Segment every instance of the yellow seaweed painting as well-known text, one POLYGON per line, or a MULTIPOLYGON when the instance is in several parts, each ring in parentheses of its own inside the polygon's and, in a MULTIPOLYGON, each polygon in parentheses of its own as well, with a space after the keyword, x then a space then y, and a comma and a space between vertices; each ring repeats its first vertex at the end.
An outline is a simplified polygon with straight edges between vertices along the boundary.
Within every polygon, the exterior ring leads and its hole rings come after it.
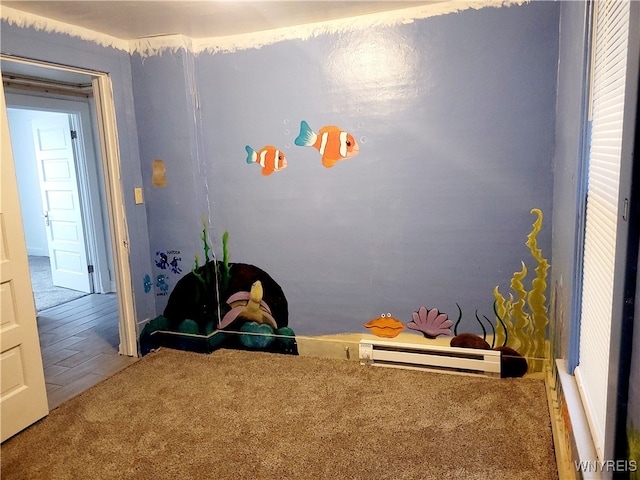
POLYGON ((541 371, 549 349, 546 333, 546 329, 549 322, 545 293, 547 286, 546 278, 550 266, 537 244, 537 235, 542 227, 543 213, 538 209, 532 209, 531 213, 537 216, 532 226, 532 230, 528 236, 526 244, 536 262, 535 276, 528 291, 524 284, 528 271, 524 261, 521 264, 521 270, 514 273, 509 286, 513 292, 508 295, 508 299, 501 294, 497 285, 494 290, 496 321, 496 344, 503 344, 515 350, 526 358, 532 359, 529 363, 530 372, 541 371))
POLYGON ((634 428, 632 423, 628 421, 627 427, 628 449, 628 453, 630 476, 630 480, 640 480, 640 430, 634 428))

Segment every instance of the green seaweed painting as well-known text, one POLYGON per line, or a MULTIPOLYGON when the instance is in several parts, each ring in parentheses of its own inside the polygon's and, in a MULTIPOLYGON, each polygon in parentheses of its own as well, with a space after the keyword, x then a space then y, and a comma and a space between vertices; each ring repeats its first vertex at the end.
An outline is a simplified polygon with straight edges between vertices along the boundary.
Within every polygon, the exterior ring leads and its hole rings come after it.
POLYGON ((221 279, 222 287, 222 291, 226 291, 231 276, 230 272, 229 259, 228 244, 229 232, 225 231, 222 236, 222 241, 223 259, 221 267, 222 271, 222 281, 221 279))
MULTIPOLYGON (((210 270, 206 268, 202 269, 200 267, 198 254, 195 254, 195 265, 192 271, 194 275, 203 287, 201 291, 207 292, 211 284, 212 274, 210 270)), ((207 226, 204 213, 201 218, 203 228, 202 229, 201 240, 203 241, 204 257, 204 262, 202 266, 206 266, 210 260, 209 255, 211 248, 208 241, 207 234, 207 226)))
POLYGON ((507 300, 500 292, 497 285, 494 290, 496 321, 496 344, 504 344, 520 353, 523 357, 534 359, 529 363, 531 372, 541 371, 548 352, 548 342, 546 338, 546 328, 549 322, 545 293, 547 286, 546 277, 550 266, 537 244, 537 235, 542 227, 543 213, 538 209, 532 209, 531 213, 537 216, 532 226, 532 230, 528 236, 526 244, 537 263, 535 270, 536 276, 532 281, 530 290, 526 289, 524 283, 528 271, 524 261, 520 271, 515 272, 509 285, 515 294, 510 293, 507 300))

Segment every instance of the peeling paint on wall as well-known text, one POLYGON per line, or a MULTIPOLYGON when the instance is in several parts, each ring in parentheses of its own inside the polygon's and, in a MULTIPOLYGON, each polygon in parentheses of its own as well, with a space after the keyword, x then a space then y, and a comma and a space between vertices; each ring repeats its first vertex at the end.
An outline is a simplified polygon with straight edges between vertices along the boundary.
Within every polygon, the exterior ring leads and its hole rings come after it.
POLYGON ((127 40, 114 37, 84 28, 31 14, 3 6, 1 14, 1 18, 12 24, 25 28, 32 28, 52 33, 61 33, 96 43, 100 45, 139 54, 143 57, 158 55, 165 51, 176 51, 183 49, 198 54, 203 52, 210 53, 227 53, 249 49, 257 49, 286 40, 299 39, 305 40, 323 35, 357 31, 372 28, 379 28, 412 23, 416 20, 455 13, 471 9, 478 10, 489 7, 495 8, 526 4, 531 0, 469 0, 465 1, 446 1, 423 6, 302 25, 229 36, 194 39, 181 35, 173 35, 127 40))
POLYGON ((470 1, 451 1, 432 4, 416 7, 341 19, 259 32, 222 37, 194 40, 194 52, 227 53, 248 49, 256 49, 286 40, 299 39, 305 40, 327 34, 337 34, 362 30, 370 28, 383 27, 412 23, 416 20, 465 11, 471 9, 477 10, 488 7, 500 7, 526 4, 530 0, 472 0, 470 1))
POLYGON ((95 31, 81 27, 50 19, 7 7, 3 5, 0 14, 1 18, 6 21, 11 25, 15 25, 22 28, 32 28, 51 33, 59 33, 64 34, 84 40, 93 42, 104 47, 109 47, 128 52, 130 48, 129 41, 121 39, 95 31))
POLYGON ((137 53, 144 57, 159 55, 166 51, 175 52, 182 49, 193 52, 193 41, 191 38, 181 35, 165 35, 165 36, 137 39, 129 41, 129 50, 131 54, 137 53))

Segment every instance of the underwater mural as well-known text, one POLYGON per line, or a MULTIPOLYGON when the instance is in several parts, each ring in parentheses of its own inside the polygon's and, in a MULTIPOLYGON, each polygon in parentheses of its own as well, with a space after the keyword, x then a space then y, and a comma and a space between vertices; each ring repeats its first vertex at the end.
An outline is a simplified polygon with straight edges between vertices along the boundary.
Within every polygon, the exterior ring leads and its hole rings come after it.
MULTIPOLYGON (((321 128, 318 133, 313 131, 307 122, 303 120, 300 127, 300 132, 294 143, 298 146, 311 146, 320 152, 323 166, 330 169, 339 161, 348 159, 358 154, 359 146, 353 135, 336 126, 326 126, 321 128)), ((263 176, 269 176, 275 172, 283 170, 288 166, 288 162, 283 151, 272 145, 265 146, 256 151, 250 145, 245 146, 247 164, 259 164, 262 168, 261 172, 263 176)))
POLYGON ((381 314, 381 316, 371 320, 364 325, 370 332, 379 337, 384 338, 394 338, 407 328, 416 331, 421 332, 425 338, 434 339, 441 335, 451 335, 450 327, 453 323, 445 313, 440 313, 437 308, 428 310, 423 305, 417 312, 413 312, 412 316, 412 320, 405 325, 399 320, 392 317, 391 313, 381 314))
MULTIPOLYGON (((491 331, 481 312, 493 320, 491 291, 496 284, 508 301, 508 279, 522 257, 518 231, 527 232, 530 206, 551 210, 552 139, 556 72, 552 67, 558 7, 532 5, 426 20, 381 31, 374 27, 296 41, 281 41, 262 49, 197 54, 180 52, 175 61, 159 56, 156 63, 131 60, 141 98, 136 108, 140 116, 142 158, 166 158, 169 181, 166 189, 152 189, 151 170, 145 169, 152 255, 174 245, 181 247, 182 275, 198 283, 209 271, 219 290, 206 306, 210 320, 177 317, 172 323, 201 332, 201 323, 215 322, 205 336, 221 331, 252 337, 245 329, 265 330, 281 323, 268 298, 272 293, 263 281, 253 277, 237 291, 224 290, 219 233, 215 235, 216 260, 202 260, 191 273, 193 253, 200 250, 192 218, 205 210, 215 229, 230 231, 234 239, 234 260, 265 269, 286 293, 291 325, 303 350, 308 339, 347 342, 364 332, 373 336, 375 331, 361 325, 387 311, 402 325, 379 325, 379 333, 429 340, 429 321, 454 321, 456 300, 472 315, 460 323, 459 331, 479 333, 472 313, 476 307, 490 337, 491 331), (190 96, 172 99, 170 106, 182 114, 179 131, 169 119, 160 122, 152 115, 155 99, 183 80, 190 96), (310 62, 290 62, 300 47, 310 62), (274 66, 255 77, 256 62, 274 66), (507 39, 495 52, 495 32, 507 39), (246 120, 246 105, 259 105, 246 120), (147 99, 144 85, 158 86, 147 99), (274 162, 282 153, 286 171, 274 162), (533 52, 520 48, 536 40, 533 52)), ((161 285, 168 288, 166 297, 156 298, 153 318, 179 304, 177 277, 168 276, 161 285)), ((540 243, 546 252, 551 236, 545 232, 540 243)), ((156 291, 156 276, 171 271, 154 269, 151 277, 156 291)), ((438 332, 438 341, 452 334, 438 332)))
MULTIPOLYGON (((474 33, 460 37, 447 28, 432 30, 441 19, 382 32, 375 28, 294 42, 280 42, 265 48, 198 56, 193 74, 203 106, 201 114, 201 149, 196 174, 205 175, 209 183, 204 191, 212 226, 232 233, 234 259, 262 267, 276 278, 288 296, 291 323, 303 354, 307 340, 349 342, 362 333, 372 336, 376 333, 362 325, 388 311, 406 327, 394 339, 426 335, 407 326, 415 310, 437 308, 455 322, 457 301, 471 316, 462 321, 458 330, 482 334, 472 315, 476 307, 490 335, 483 313, 494 322, 492 289, 498 284, 502 293, 523 256, 519 232, 530 232, 529 211, 534 206, 551 211, 550 187, 553 130, 547 119, 552 119, 556 76, 545 66, 553 51, 552 40, 522 58, 521 46, 534 39, 528 27, 531 23, 549 33, 544 21, 555 26, 552 8, 525 7, 533 12, 499 10, 503 17, 481 24, 463 15, 447 18, 457 30, 474 33), (270 145, 286 155, 287 169, 263 176, 257 161, 247 165, 247 145, 254 151, 270 145), (496 30, 518 43, 505 42, 499 54, 493 55, 496 30), (309 54, 310 62, 290 62, 299 49, 309 54), (278 66, 255 77, 256 62, 278 66), (495 138, 495 130, 507 130, 506 141, 495 138), (246 105, 260 105, 247 120, 246 105), (545 80, 529 88, 532 75, 545 80), (508 80, 496 85, 496 74, 508 80), (489 69, 484 57, 496 62, 489 69), (229 114, 221 123, 219 112, 229 114), (448 45, 440 45, 443 34, 448 45)), ((551 237, 544 229, 538 240, 546 252, 551 237)), ((216 234, 216 253, 221 252, 216 234)), ((220 305, 229 307, 221 296, 220 305)))
MULTIPOLYGON (((522 269, 514 274, 510 284, 515 294, 509 294, 508 301, 500 294, 498 285, 494 290, 493 310, 495 317, 495 325, 485 314, 482 321, 476 309, 474 318, 483 332, 482 336, 469 332, 458 333, 458 327, 463 317, 461 308, 457 303, 458 317, 455 323, 444 313, 435 308, 429 309, 423 306, 412 314, 412 320, 406 324, 407 329, 421 333, 426 339, 434 339, 440 336, 450 336, 452 332, 450 327, 454 326, 453 335, 449 343, 450 347, 484 349, 493 349, 501 352, 501 377, 520 377, 529 372, 537 372, 542 371, 544 360, 548 357, 549 343, 547 339, 548 309, 545 293, 547 286, 546 280, 549 264, 538 247, 536 238, 542 227, 543 213, 538 209, 533 209, 529 212, 537 217, 525 243, 536 263, 536 276, 531 283, 531 287, 528 291, 523 283, 527 273, 525 262, 521 261, 522 269), (491 344, 487 341, 487 324, 489 328, 491 344)), ((374 335, 384 338, 396 338, 405 328, 404 324, 389 314, 384 314, 363 325, 374 335)))
POLYGON ((150 321, 144 328, 140 336, 141 351, 143 355, 160 346, 203 352, 210 352, 220 348, 234 348, 292 354, 298 354, 294 331, 288 327, 288 304, 282 288, 267 272, 253 265, 229 262, 228 247, 228 231, 223 234, 223 259, 219 262, 212 253, 204 225, 201 237, 204 245, 204 264, 200 265, 199 257, 195 255, 195 268, 179 280, 171 292, 163 314, 150 321))
MULTIPOLYGON (((472 333, 457 333, 457 329, 459 324, 462 319, 462 311, 458 305, 459 312, 459 316, 454 327, 454 336, 450 342, 450 346, 461 348, 490 349, 501 352, 501 378, 523 377, 529 370, 529 365, 526 358, 512 348, 506 346, 506 342, 499 346, 495 346, 496 340, 495 330, 490 319, 483 315, 483 317, 492 330, 491 341, 490 345, 487 340, 487 331, 481 319, 479 318, 477 309, 475 312, 475 319, 481 327, 483 332, 483 337, 472 333)), ((502 321, 496 313, 498 321, 502 321)), ((495 301, 494 303, 494 313, 495 311, 495 301)))
POLYGON ((502 343, 526 357, 534 360, 531 371, 542 371, 544 358, 548 358, 549 343, 547 339, 547 325, 549 324, 547 300, 545 294, 547 287, 547 276, 550 266, 537 244, 537 235, 542 230, 543 212, 538 209, 532 209, 530 213, 538 216, 532 226, 532 230, 527 238, 526 244, 536 263, 535 277, 531 282, 531 286, 528 290, 524 284, 528 271, 524 261, 520 271, 515 272, 510 283, 511 290, 516 294, 510 293, 508 300, 500 293, 497 285, 494 290, 496 322, 495 328, 497 343, 502 343))
POLYGON ((501 352, 501 377, 520 377, 528 373, 543 371, 544 359, 548 358, 549 348, 546 329, 548 322, 548 308, 545 295, 547 285, 546 280, 549 264, 538 247, 536 238, 542 227, 543 213, 535 208, 529 212, 537 217, 525 244, 529 249, 537 265, 535 270, 536 276, 531 283, 531 287, 528 291, 523 283, 527 273, 525 262, 521 261, 522 269, 514 273, 510 285, 516 295, 510 294, 507 301, 499 292, 499 286, 495 287, 493 309, 495 316, 495 326, 487 317, 483 316, 492 331, 491 346, 487 341, 487 331, 476 310, 475 318, 482 328, 483 336, 467 333, 456 334, 462 315, 459 305, 459 317, 454 328, 454 336, 451 341, 450 346, 472 348, 493 349, 501 352))
POLYGON ((339 161, 348 159, 358 154, 359 150, 359 146, 354 137, 349 133, 336 126, 326 126, 321 128, 318 133, 314 132, 304 119, 301 123, 299 136, 295 139, 294 143, 299 146, 309 146, 318 150, 321 156, 323 166, 327 168, 331 168, 339 161))

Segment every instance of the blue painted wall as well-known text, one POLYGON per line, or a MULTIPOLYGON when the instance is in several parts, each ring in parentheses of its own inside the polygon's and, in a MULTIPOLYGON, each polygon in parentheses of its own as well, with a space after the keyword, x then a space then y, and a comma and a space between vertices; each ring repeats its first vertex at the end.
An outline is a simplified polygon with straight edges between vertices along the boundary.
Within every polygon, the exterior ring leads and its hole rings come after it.
POLYGON ((408 25, 323 35, 307 40, 293 40, 232 53, 200 54, 195 60, 215 238, 229 230, 231 259, 264 267, 282 286, 290 302, 290 326, 299 334, 312 335, 364 331, 362 324, 386 311, 406 323, 420 306, 436 307, 456 318, 458 302, 466 314, 462 329, 474 331, 473 310, 491 316, 494 287, 499 284, 506 293, 512 275, 530 255, 524 244, 534 218, 530 208, 540 208, 547 217, 538 241, 546 256, 550 257, 559 3, 537 2, 524 6, 465 12, 421 20, 408 25), (316 129, 337 124, 353 134, 360 144, 360 154, 329 169, 323 168, 317 150, 293 145, 302 119, 316 129), (255 165, 246 165, 244 145, 260 148, 270 143, 282 149, 288 160, 288 168, 264 179, 255 165))
POLYGON ((179 279, 194 267, 194 255, 199 252, 201 261, 203 256, 200 235, 203 227, 201 217, 204 213, 208 224, 207 174, 200 148, 199 117, 194 71, 194 55, 183 48, 178 51, 144 58, 137 54, 132 55, 133 88, 136 106, 136 115, 143 170, 144 187, 148 218, 155 302, 158 313, 162 313, 171 291, 179 279), (153 184, 152 166, 154 160, 163 160, 166 170, 166 186, 158 187, 153 184), (167 254, 169 259, 178 258, 179 272, 163 264, 158 252, 167 254), (169 288, 165 291, 158 285, 163 283, 169 288), (157 279, 162 275, 164 281, 157 279))

